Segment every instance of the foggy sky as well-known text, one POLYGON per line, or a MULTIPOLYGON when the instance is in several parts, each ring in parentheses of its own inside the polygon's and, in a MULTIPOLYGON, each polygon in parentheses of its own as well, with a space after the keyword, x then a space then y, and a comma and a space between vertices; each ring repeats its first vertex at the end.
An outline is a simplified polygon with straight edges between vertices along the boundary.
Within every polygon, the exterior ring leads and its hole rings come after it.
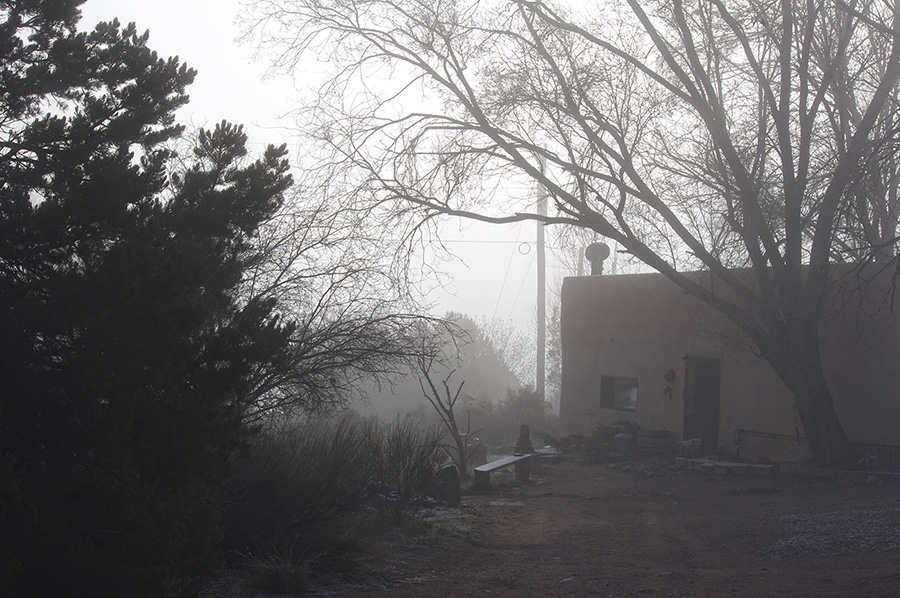
MULTIPOLYGON (((135 21, 139 32, 150 30, 149 46, 163 57, 176 56, 199 72, 189 91, 191 102, 178 113, 180 122, 187 125, 211 127, 222 119, 243 124, 250 139, 250 148, 258 150, 270 143, 286 143, 293 156, 304 151, 291 141, 289 111, 297 106, 300 93, 292 81, 282 78, 265 78, 267 66, 263 60, 254 60, 254 48, 238 44, 239 28, 234 21, 240 7, 240 0, 159 0, 149 3, 139 0, 89 0, 83 7, 82 29, 92 28, 98 21, 117 18, 124 24, 135 21)), ((448 246, 460 259, 446 265, 448 276, 444 289, 436 289, 432 296, 436 316, 453 310, 477 318, 510 320, 521 329, 533 332, 536 306, 535 223, 498 226, 472 222, 450 222, 446 226, 448 246)), ((548 305, 552 303, 564 270, 548 250, 548 305)), ((531 189, 512 189, 516 193, 531 193, 531 189)), ((321 69, 328 65, 317 64, 310 68, 321 69)))

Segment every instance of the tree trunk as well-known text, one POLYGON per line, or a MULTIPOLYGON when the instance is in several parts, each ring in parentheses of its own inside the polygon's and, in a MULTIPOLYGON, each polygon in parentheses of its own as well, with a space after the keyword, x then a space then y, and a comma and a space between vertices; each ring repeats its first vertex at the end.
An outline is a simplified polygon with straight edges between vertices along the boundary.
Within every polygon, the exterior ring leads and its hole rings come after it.
POLYGON ((810 384, 800 392, 795 392, 799 415, 812 452, 818 463, 826 466, 846 468, 853 465, 853 451, 835 411, 831 394, 820 371, 810 374, 810 384))
POLYGON ((456 465, 458 467, 460 479, 464 481, 469 480, 468 469, 468 459, 467 440, 463 440, 461 435, 457 429, 454 433, 454 439, 456 443, 457 453, 456 465))
POLYGON ((769 360, 794 394, 799 416, 812 453, 819 464, 832 467, 850 467, 853 463, 853 451, 835 411, 833 398, 825 378, 821 360, 818 332, 818 318, 806 315, 801 321, 789 326, 784 339, 786 352, 789 358, 781 362, 781 367, 773 360, 769 360))

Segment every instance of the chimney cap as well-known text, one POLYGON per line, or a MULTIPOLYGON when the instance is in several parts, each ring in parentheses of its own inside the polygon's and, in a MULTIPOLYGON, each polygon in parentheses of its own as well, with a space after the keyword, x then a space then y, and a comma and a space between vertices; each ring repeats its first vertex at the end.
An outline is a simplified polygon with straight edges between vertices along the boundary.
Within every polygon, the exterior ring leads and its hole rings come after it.
POLYGON ((607 258, 610 254, 610 250, 609 246, 601 242, 593 243, 587 246, 585 250, 585 257, 592 263, 601 262, 607 258))

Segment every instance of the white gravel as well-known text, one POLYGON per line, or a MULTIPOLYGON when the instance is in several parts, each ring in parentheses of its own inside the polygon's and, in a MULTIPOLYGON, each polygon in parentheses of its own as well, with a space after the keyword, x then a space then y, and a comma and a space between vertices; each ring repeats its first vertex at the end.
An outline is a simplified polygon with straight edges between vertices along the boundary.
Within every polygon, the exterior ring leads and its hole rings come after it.
POLYGON ((873 510, 862 510, 800 515, 792 515, 780 517, 777 522, 788 533, 786 537, 776 542, 766 551, 765 556, 776 559, 817 556, 855 555, 879 552, 900 548, 900 509, 896 508, 873 510))

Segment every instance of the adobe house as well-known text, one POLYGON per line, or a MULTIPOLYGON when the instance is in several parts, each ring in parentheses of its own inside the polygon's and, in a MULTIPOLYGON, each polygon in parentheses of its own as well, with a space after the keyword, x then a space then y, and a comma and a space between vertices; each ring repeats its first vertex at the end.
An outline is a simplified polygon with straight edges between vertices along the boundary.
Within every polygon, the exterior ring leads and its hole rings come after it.
MULTIPOLYGON (((659 273, 626 275, 569 277, 563 281, 561 313, 562 371, 560 410, 560 436, 578 433, 589 437, 597 424, 611 425, 620 420, 634 420, 642 429, 671 431, 676 441, 701 437, 705 453, 721 447, 746 458, 768 457, 774 460, 799 461, 811 458, 792 396, 765 360, 754 355, 742 337, 718 313, 686 293, 659 273)), ((891 309, 888 272, 861 294, 853 276, 839 280, 819 334, 826 375, 835 400, 837 413, 851 442, 859 444, 861 451, 878 451, 881 466, 898 464, 900 441, 900 312, 891 309)))

